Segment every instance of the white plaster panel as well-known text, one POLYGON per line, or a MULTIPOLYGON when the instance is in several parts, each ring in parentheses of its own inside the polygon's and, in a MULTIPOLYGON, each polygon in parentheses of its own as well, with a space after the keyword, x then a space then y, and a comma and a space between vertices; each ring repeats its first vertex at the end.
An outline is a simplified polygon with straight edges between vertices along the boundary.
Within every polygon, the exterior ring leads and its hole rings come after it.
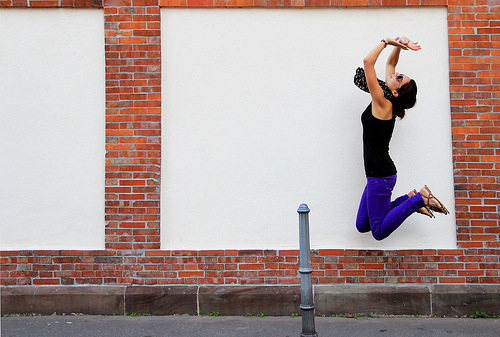
POLYGON ((104 249, 104 162, 105 158, 104 19, 102 10, 88 9, 23 9, 0 9, 0 136, 1 178, 0 209, 1 249, 104 249))
MULTIPOLYGON (((390 249, 413 248, 452 248, 456 246, 455 214, 430 219, 417 214, 413 215, 387 239, 377 243, 370 234, 359 234, 355 228, 355 218, 365 179, 363 170, 360 115, 370 101, 369 95, 356 88, 353 83, 355 68, 362 65, 362 59, 382 37, 406 35, 422 44, 420 52, 402 52, 398 70, 415 78, 419 91, 417 104, 396 127, 390 152, 400 172, 394 195, 401 195, 426 183, 450 210, 454 210, 454 202, 449 95, 447 23, 446 8, 228 9, 162 9, 162 70, 162 146, 161 239, 163 249, 182 249, 261 248, 282 249, 298 247, 298 206, 305 202, 310 208, 311 248, 377 248, 390 249)), ((376 68, 383 78, 384 63, 392 48, 386 48, 376 68)))

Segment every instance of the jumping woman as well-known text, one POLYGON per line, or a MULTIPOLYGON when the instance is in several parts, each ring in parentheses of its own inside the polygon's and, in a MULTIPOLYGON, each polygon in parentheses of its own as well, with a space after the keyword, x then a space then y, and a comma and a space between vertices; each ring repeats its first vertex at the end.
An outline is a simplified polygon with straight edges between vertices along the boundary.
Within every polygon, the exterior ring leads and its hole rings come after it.
POLYGON ((371 102, 362 114, 361 118, 363 129, 363 153, 365 172, 367 179, 367 183, 362 196, 357 216, 356 225, 358 231, 362 233, 371 232, 375 240, 382 240, 386 238, 400 226, 406 218, 415 212, 421 213, 430 217, 434 217, 432 211, 441 213, 445 215, 449 213, 445 207, 431 192, 426 185, 418 192, 414 190, 391 201, 392 192, 397 180, 397 170, 389 154, 389 146, 395 123, 396 117, 403 118, 406 110, 412 108, 416 102, 417 87, 415 81, 407 76, 396 72, 396 66, 399 60, 401 50, 412 50, 417 51, 421 49, 420 45, 404 37, 392 39, 390 38, 382 39, 363 60, 364 68, 358 68, 356 72, 355 83, 359 88, 370 93, 371 97, 371 102), (378 80, 375 69, 375 64, 380 54, 389 44, 394 47, 386 62, 385 82, 378 80))

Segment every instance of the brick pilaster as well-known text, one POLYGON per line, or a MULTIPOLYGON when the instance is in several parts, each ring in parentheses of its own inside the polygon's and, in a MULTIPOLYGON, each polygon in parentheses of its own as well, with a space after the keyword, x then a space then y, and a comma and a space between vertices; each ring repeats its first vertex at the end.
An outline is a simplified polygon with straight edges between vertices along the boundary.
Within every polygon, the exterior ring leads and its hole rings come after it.
POLYGON ((106 94, 106 248, 121 250, 160 249, 160 171, 161 147, 161 18, 158 0, 109 0, 104 2, 105 24, 106 94))
POLYGON ((487 1, 451 1, 448 10, 450 65, 450 85, 453 143, 453 149, 457 227, 457 241, 459 247, 478 248, 500 247, 499 235, 500 203, 500 153, 498 149, 500 144, 500 67, 500 28, 497 21, 500 15, 498 6, 490 6, 487 1))

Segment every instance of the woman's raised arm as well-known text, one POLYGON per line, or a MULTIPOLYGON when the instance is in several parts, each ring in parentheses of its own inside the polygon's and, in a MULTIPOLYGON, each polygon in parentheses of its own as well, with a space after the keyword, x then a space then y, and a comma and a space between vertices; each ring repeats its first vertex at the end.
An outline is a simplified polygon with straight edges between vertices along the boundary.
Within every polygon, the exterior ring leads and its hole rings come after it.
POLYGON ((421 49, 421 46, 416 42, 410 41, 407 37, 403 36, 404 37, 393 39, 397 44, 392 44, 397 48, 394 48, 387 60, 386 67, 386 71, 385 76, 386 78, 395 73, 395 69, 398 62, 401 49, 407 50, 408 49, 416 51, 421 49))

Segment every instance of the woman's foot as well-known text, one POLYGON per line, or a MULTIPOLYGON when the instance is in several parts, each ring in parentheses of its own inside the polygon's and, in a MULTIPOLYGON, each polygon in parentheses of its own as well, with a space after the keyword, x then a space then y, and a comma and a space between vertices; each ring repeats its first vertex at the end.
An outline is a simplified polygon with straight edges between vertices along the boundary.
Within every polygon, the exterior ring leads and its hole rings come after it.
POLYGON ((445 215, 449 214, 449 212, 443 204, 435 197, 427 186, 428 185, 424 185, 424 186, 419 192, 422 197, 424 200, 426 207, 433 211, 445 214, 445 215))
MULTIPOLYGON (((431 218, 432 218, 436 217, 434 215, 428 207, 421 207, 423 208, 419 208, 416 212, 427 216, 431 218)), ((417 194, 417 192, 414 188, 414 190, 409 192, 408 195, 408 197, 411 197, 417 194)))

